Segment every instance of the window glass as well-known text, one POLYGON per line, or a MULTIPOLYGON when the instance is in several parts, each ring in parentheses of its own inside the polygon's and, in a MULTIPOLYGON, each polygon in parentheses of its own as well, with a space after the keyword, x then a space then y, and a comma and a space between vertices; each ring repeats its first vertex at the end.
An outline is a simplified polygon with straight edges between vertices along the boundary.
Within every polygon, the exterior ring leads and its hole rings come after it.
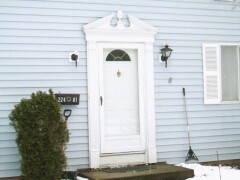
POLYGON ((131 61, 130 57, 129 56, 125 51, 121 50, 117 50, 119 49, 115 50, 114 50, 109 53, 106 59, 106 61, 131 61))
POLYGON ((221 68, 222 74, 221 78, 222 82, 222 100, 225 101, 237 101, 239 100, 238 91, 238 66, 237 47, 235 46, 222 46, 221 49, 221 68))

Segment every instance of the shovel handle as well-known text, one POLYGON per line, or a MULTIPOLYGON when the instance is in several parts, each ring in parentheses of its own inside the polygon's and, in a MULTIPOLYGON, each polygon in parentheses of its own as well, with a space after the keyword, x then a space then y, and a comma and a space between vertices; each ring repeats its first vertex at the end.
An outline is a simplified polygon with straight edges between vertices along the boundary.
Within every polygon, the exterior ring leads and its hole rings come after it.
POLYGON ((183 94, 185 97, 185 88, 183 88, 183 94))

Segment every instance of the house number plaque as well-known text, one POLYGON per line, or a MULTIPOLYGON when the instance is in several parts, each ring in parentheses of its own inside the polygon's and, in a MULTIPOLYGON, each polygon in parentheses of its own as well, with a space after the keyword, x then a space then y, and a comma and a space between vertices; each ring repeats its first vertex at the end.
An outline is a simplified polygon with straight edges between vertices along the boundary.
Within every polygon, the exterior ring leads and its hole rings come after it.
POLYGON ((55 94, 56 99, 57 97, 58 102, 62 104, 63 105, 79 105, 80 98, 80 94, 55 94))

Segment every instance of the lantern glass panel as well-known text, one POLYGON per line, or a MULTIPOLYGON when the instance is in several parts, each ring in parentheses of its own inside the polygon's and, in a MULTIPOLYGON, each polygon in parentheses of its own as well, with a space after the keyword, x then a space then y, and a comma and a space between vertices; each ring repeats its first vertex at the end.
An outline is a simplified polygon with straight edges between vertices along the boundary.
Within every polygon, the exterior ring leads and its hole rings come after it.
POLYGON ((166 57, 166 52, 163 50, 161 50, 161 55, 164 57, 166 57))
POLYGON ((166 57, 170 57, 172 51, 166 51, 166 57))

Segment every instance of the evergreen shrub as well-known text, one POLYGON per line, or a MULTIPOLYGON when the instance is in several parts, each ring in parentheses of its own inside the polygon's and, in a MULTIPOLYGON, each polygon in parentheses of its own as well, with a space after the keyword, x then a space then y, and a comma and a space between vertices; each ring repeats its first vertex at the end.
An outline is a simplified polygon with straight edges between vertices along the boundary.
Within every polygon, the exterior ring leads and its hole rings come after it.
POLYGON ((61 113, 61 107, 54 95, 53 91, 49 89, 49 93, 39 91, 32 94, 30 99, 22 99, 20 103, 16 105, 9 116, 11 123, 10 123, 14 128, 17 134, 16 141, 21 157, 21 168, 24 180, 60 180, 63 169, 66 167, 66 157, 63 150, 61 149, 61 145, 67 143, 69 136, 68 131, 61 113))

